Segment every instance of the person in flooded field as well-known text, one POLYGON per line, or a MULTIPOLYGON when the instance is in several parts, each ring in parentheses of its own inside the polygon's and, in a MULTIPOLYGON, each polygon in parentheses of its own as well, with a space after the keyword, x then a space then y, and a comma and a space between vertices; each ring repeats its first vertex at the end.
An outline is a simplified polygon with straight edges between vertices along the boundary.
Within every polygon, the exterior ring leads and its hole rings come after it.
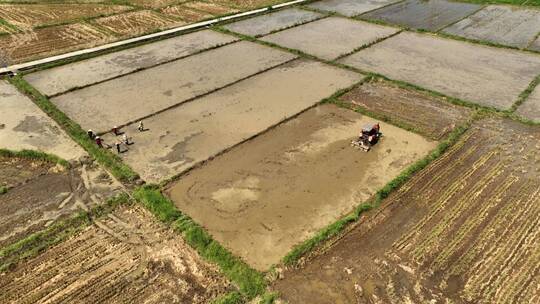
POLYGON ((129 145, 129 137, 128 139, 127 134, 124 133, 122 137, 122 140, 125 145, 129 145))
POLYGON ((120 142, 116 141, 118 142, 115 142, 116 150, 117 148, 117 153, 120 153, 121 151, 120 146, 120 142))
POLYGON ((138 130, 141 132, 145 131, 144 130, 144 125, 142 120, 141 120, 138 125, 138 130))
POLYGON ((117 126, 114 126, 112 129, 112 133, 116 136, 120 135, 119 134, 119 130, 117 126))
POLYGON ((89 138, 93 140, 94 140, 96 135, 95 134, 90 128, 87 133, 89 138))

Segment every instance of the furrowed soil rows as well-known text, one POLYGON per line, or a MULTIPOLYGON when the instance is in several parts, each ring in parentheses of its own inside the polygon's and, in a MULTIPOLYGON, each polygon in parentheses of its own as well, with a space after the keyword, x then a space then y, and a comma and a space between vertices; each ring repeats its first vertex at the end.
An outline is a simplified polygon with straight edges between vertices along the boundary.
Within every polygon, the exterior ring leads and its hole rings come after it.
POLYGON ((126 36, 134 36, 158 30, 166 29, 184 24, 183 22, 173 20, 152 11, 147 10, 145 11, 138 11, 121 14, 97 19, 93 22, 119 35, 126 36))
POLYGON ((1 18, 22 29, 31 29, 37 26, 56 23, 63 23, 81 18, 85 18, 116 13, 131 9, 129 6, 90 4, 49 4, 39 5, 35 4, 27 5, 15 4, 17 5, 4 4, 0 4, 0 18, 1 18))
POLYGON ((33 259, 20 263, 11 271, 0 276, 0 303, 11 303, 62 302, 111 303, 208 303, 214 298, 232 289, 230 283, 218 273, 216 267, 201 260, 197 253, 185 243, 180 235, 166 228, 141 207, 135 206, 123 206, 107 217, 97 220, 94 225, 68 240, 50 249, 33 259))
MULTIPOLYGON (((318 103, 338 90, 346 88, 361 80, 363 76, 356 73, 316 62, 304 60, 295 60, 239 82, 187 103, 160 113, 145 120, 146 132, 138 132, 136 123, 123 128, 133 139, 136 144, 130 146, 128 151, 119 155, 147 181, 156 182, 179 174, 243 141, 252 137, 318 103)), ((118 139, 109 133, 104 139, 106 143, 113 143, 118 139)))
POLYGON ((237 8, 246 10, 247 9, 251 9, 268 6, 276 4, 283 2, 287 2, 283 0, 209 0, 208 2, 220 4, 227 6, 237 7, 237 8))
POLYGON ((0 157, 0 185, 9 188, 8 192, 0 196, 0 207, 3 211, 0 215, 0 247, 10 244, 44 228, 59 218, 63 218, 80 210, 85 210, 103 203, 109 198, 121 192, 122 186, 113 180, 107 173, 96 166, 87 164, 71 169, 41 161, 13 158, 0 157))
POLYGON ((377 121, 349 110, 330 105, 324 105, 310 110, 251 141, 232 150, 214 159, 199 169, 191 171, 169 190, 170 196, 179 208, 207 228, 212 235, 255 268, 266 271, 272 264, 276 264, 296 244, 312 236, 315 232, 343 216, 368 199, 380 188, 406 167, 429 152, 436 145, 420 136, 385 124, 380 124, 385 136, 368 154, 350 146, 351 140, 355 139, 362 126, 377 121))
POLYGON ((344 102, 349 103, 354 107, 359 106, 363 109, 390 119, 403 123, 422 134, 430 138, 438 140, 442 139, 457 126, 466 122, 472 116, 472 111, 468 108, 457 106, 439 99, 417 91, 401 88, 395 85, 385 81, 371 81, 360 86, 342 96, 340 100, 344 102))
POLYGON ((160 13, 170 16, 177 17, 185 21, 190 22, 197 22, 205 19, 209 19, 214 17, 212 14, 205 12, 189 8, 184 5, 171 5, 173 6, 168 6, 160 10, 160 13))
POLYGON ((91 25, 82 23, 54 26, 16 34, 6 35, 0 36, 0 47, 6 55, 10 64, 28 61, 38 58, 60 54, 79 49, 91 47, 112 41, 112 36, 104 33, 91 25))
POLYGON ((180 0, 133 0, 129 0, 129 2, 138 6, 140 6, 150 8, 158 8, 173 4, 184 1, 180 0))
POLYGON ((33 150, 37 150, 57 155, 66 160, 76 160, 85 155, 85 151, 68 137, 63 131, 58 124, 49 117, 27 97, 18 91, 16 88, 5 81, 0 80, 0 148, 15 150, 21 150, 26 149, 33 150))
POLYGON ((231 36, 208 30, 204 30, 164 40, 85 60, 41 71, 24 76, 25 79, 42 93, 49 96, 60 94, 75 88, 82 87, 130 73, 137 70, 151 67, 169 61, 211 48, 239 40, 231 36))
POLYGON ((501 119, 487 119, 477 123, 445 154, 416 175, 383 203, 383 207, 371 213, 345 235, 317 254, 304 266, 286 271, 283 280, 275 281, 275 287, 290 303, 301 303, 309 299, 311 303, 426 303, 430 302, 505 303, 537 302, 540 294, 540 128, 523 125, 513 121, 501 119))
POLYGON ((186 7, 202 11, 207 12, 213 15, 219 15, 230 14, 238 11, 239 10, 235 9, 222 5, 214 3, 203 2, 199 2, 198 1, 194 2, 189 2, 185 4, 186 7))

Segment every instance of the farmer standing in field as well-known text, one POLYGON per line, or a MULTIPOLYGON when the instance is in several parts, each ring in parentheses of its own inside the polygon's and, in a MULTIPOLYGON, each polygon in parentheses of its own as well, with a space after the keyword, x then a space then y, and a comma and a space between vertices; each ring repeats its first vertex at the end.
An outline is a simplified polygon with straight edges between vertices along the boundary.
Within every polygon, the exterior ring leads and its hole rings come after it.
POLYGON ((116 141, 118 142, 115 142, 116 150, 117 148, 117 153, 120 153, 121 152, 120 147, 120 142, 116 141))
POLYGON ((97 145, 101 148, 103 148, 103 145, 102 140, 98 135, 96 138, 95 136, 95 141, 97 145))
POLYGON ((144 131, 144 125, 142 120, 139 122, 138 129, 140 132, 144 131))
POLYGON ((90 139, 94 140, 95 139, 95 135, 93 131, 90 129, 89 129, 87 133, 90 139))

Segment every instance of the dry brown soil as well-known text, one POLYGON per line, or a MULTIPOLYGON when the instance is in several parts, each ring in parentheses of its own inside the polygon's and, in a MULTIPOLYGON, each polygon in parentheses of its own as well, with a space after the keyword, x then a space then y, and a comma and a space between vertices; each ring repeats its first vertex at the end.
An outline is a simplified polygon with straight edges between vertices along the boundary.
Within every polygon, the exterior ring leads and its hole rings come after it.
POLYGON ((454 105, 441 98, 437 98, 414 90, 405 89, 385 81, 374 80, 370 82, 365 83, 342 96, 340 100, 353 106, 359 106, 363 109, 406 125, 412 128, 422 134, 430 138, 439 140, 443 138, 456 127, 464 123, 471 117, 472 113, 471 109, 454 105))
POLYGON ((29 5, 13 4, 0 4, 0 18, 5 20, 21 29, 31 29, 37 26, 58 23, 63 23, 75 20, 81 18, 87 18, 95 16, 106 15, 121 12, 132 8, 128 6, 91 4, 33 4, 29 5))
POLYGON ((143 34, 152 31, 169 28, 174 26, 178 26, 183 24, 182 22, 173 20, 149 10, 139 11, 121 14, 97 19, 93 22, 119 35, 126 36, 134 36, 143 34))
POLYGON ((214 17, 212 14, 205 12, 189 8, 184 5, 171 5, 173 6, 168 6, 160 10, 162 14, 180 18, 181 19, 190 22, 196 22, 214 17))
POLYGON ((371 212, 351 231, 331 243, 299 269, 289 269, 284 272, 284 279, 275 282, 274 286, 289 303, 537 303, 540 297, 540 128, 525 126, 509 120, 491 119, 481 121, 472 127, 452 149, 416 175, 383 203, 382 207, 371 212))
POLYGON ((63 218, 80 210, 87 210, 91 207, 104 203, 107 199, 121 191, 121 186, 106 173, 98 167, 91 165, 84 165, 77 168, 67 169, 61 166, 46 162, 15 158, 6 158, 0 157, 0 186, 5 186, 9 188, 8 192, 0 196, 0 247, 10 244, 46 227, 59 218, 63 218))
POLYGON ((105 33, 90 25, 83 23, 76 23, 74 24, 48 27, 32 31, 0 36, 0 48, 6 56, 9 64, 12 64, 32 60, 38 58, 60 54, 79 49, 95 46, 109 42, 113 39, 111 35, 105 33))
POLYGON ((238 10, 222 5, 216 3, 212 3, 195 1, 196 2, 189 2, 185 4, 186 7, 198 10, 207 12, 213 15, 223 15, 238 12, 238 10))
POLYGON ((164 227, 153 218, 146 210, 136 206, 124 206, 72 238, 48 250, 37 257, 19 264, 11 271, 0 276, 0 303, 172 303, 208 303, 214 298, 232 288, 226 279, 220 276, 216 267, 201 260, 197 253, 183 241, 180 235, 164 227))
POLYGON ((407 166, 430 151, 436 145, 420 136, 386 124, 381 125, 384 135, 383 140, 368 154, 350 146, 351 140, 355 138, 364 124, 375 123, 373 119, 333 105, 324 105, 308 111, 295 118, 209 162, 205 166, 190 172, 170 189, 169 194, 177 206, 200 223, 218 240, 258 270, 267 270, 270 265, 277 263, 296 244, 310 237, 320 229, 338 219, 366 200, 407 166))

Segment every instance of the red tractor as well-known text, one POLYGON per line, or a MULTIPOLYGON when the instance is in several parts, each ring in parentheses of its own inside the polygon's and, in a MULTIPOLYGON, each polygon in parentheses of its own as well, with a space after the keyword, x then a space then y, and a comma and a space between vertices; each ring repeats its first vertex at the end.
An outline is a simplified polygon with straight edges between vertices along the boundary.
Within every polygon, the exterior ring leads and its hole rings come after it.
POLYGON ((371 125, 366 125, 362 128, 361 133, 357 139, 352 141, 351 144, 354 147, 361 149, 367 153, 371 148, 371 147, 377 143, 382 135, 380 131, 380 127, 379 123, 371 125))

